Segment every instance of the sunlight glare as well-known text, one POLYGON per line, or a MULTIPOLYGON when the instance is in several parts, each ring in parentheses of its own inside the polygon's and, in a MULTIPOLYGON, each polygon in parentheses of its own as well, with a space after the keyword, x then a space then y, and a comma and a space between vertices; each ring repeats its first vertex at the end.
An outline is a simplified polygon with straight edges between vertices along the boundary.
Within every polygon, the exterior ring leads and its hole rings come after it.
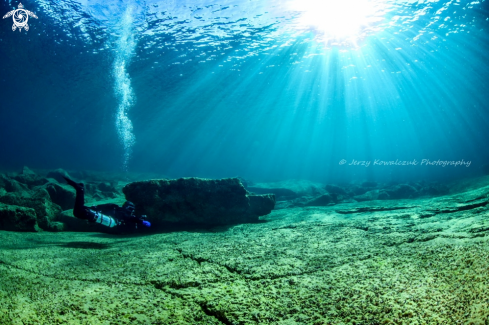
POLYGON ((312 31, 316 34, 316 38, 324 42, 328 45, 351 46, 358 46, 358 42, 376 30, 377 25, 383 20, 387 0, 293 0, 290 4, 290 10, 299 13, 296 22, 295 28, 302 31, 312 31))

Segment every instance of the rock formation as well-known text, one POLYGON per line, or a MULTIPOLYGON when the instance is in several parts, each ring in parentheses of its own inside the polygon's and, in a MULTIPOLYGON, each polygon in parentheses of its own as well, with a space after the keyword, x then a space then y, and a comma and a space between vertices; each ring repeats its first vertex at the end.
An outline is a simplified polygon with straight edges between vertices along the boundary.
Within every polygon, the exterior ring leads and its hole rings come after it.
POLYGON ((174 180, 162 179, 136 182, 126 185, 123 190, 127 200, 134 202, 139 213, 147 215, 149 220, 157 227, 167 223, 178 224, 222 225, 253 222, 257 222, 260 216, 269 214, 275 205, 275 198, 274 194, 255 195, 248 192, 237 178, 219 179, 181 178, 174 180))

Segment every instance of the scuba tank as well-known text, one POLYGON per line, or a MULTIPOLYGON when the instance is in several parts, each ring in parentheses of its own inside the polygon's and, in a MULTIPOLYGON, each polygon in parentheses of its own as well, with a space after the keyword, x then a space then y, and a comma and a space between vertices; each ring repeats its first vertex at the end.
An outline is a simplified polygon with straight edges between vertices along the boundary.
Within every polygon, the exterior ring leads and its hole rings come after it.
POLYGON ((94 222, 97 223, 101 224, 108 227, 114 227, 118 225, 118 222, 113 218, 105 215, 100 212, 95 211, 91 210, 93 213, 95 218, 94 222))

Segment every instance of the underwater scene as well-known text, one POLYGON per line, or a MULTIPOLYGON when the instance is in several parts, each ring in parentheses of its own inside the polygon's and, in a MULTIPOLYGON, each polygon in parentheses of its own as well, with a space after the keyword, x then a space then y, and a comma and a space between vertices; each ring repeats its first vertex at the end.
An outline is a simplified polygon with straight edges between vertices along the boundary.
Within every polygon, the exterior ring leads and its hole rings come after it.
POLYGON ((69 324, 233 324, 321 325, 438 324, 489 325, 489 2, 484 0, 33 0, 0 0, 0 325, 69 324))

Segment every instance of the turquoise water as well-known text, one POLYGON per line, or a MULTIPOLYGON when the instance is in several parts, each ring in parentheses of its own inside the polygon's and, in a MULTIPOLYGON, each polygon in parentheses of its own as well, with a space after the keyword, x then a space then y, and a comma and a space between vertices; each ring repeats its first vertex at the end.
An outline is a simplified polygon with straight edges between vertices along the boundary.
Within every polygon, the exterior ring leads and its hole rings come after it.
MULTIPOLYGON (((302 178, 325 182, 376 180, 438 179, 478 175, 489 160, 485 144, 489 134, 488 93, 488 20, 487 1, 313 1, 24 1, 24 8, 36 13, 38 19, 29 18, 29 31, 12 31, 12 18, 3 19, 0 26, 1 86, 2 94, 0 128, 1 168, 54 168, 141 172, 154 172, 171 177, 194 176, 218 178, 236 176, 265 181, 302 178)), ((2 1, 0 9, 4 14, 19 7, 17 1, 2 1)))

